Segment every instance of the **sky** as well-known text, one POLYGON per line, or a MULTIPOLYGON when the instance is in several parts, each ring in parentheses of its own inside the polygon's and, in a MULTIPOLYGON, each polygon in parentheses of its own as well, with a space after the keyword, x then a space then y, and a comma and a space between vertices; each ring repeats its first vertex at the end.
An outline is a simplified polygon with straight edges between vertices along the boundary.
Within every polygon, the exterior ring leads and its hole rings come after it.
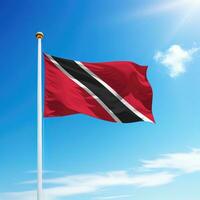
POLYGON ((43 120, 44 126, 43 138, 44 192, 45 200, 131 200, 135 199, 146 200, 199 200, 200 170, 200 108, 199 104, 200 94, 200 66, 200 36, 199 18, 200 0, 126 0, 122 1, 118 0, 76 0, 42 1, 34 0, 8 1, 2 0, 0 9, 1 35, 0 39, 1 59, 1 72, 0 87, 1 91, 0 118, 0 200, 36 200, 37 137, 36 124, 37 109, 36 105, 37 93, 36 87, 37 73, 37 41, 34 34, 38 31, 42 31, 45 35, 42 44, 43 51, 51 55, 82 61, 95 62, 125 60, 130 60, 142 65, 148 65, 148 77, 153 89, 153 111, 156 122, 155 124, 143 122, 125 124, 108 122, 81 114, 63 117, 59 117, 43 120))

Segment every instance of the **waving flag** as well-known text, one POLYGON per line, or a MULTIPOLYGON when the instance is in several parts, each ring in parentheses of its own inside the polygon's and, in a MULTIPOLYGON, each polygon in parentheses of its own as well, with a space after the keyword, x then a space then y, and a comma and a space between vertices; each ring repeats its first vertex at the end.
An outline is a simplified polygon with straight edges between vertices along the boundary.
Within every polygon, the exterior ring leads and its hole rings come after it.
POLYGON ((126 61, 112 62, 92 63, 69 60, 45 54, 45 101, 44 116, 47 117, 62 116, 80 113, 85 114, 108 121, 125 123, 132 122, 142 121, 155 122, 152 113, 152 90, 146 76, 147 67, 136 64, 135 63, 126 61))

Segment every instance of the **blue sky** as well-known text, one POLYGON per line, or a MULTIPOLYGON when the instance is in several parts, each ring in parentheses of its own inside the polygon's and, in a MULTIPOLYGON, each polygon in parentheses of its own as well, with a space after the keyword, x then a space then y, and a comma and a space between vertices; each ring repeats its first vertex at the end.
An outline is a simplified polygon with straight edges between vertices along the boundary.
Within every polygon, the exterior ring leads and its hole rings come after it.
POLYGON ((43 42, 43 51, 56 56, 83 61, 95 61, 130 60, 149 67, 148 72, 148 78, 154 90, 153 108, 156 124, 144 123, 118 124, 103 121, 83 115, 77 115, 58 118, 44 119, 44 162, 45 200, 79 199, 100 200, 112 199, 121 200, 130 200, 134 199, 147 200, 189 200, 199 200, 200 168, 200 108, 199 104, 200 94, 200 67, 200 38, 199 17, 200 0, 179 0, 171 1, 152 0, 130 1, 108 0, 95 1, 90 0, 32 1, 1 1, 0 21, 1 25, 1 73, 0 86, 1 90, 0 119, 0 200, 36 200, 35 192, 36 186, 36 96, 37 62, 37 42, 34 34, 41 30, 45 35, 43 42))

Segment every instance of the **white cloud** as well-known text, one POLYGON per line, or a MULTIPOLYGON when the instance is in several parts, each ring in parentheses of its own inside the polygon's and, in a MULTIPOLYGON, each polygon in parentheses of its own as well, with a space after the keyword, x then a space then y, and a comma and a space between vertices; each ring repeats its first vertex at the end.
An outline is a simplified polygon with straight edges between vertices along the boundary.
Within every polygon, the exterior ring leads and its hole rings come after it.
MULTIPOLYGON (((61 178, 46 179, 43 181, 45 184, 56 185, 78 186, 87 186, 90 188, 95 187, 105 187, 121 185, 135 185, 141 187, 148 187, 161 185, 165 184, 169 182, 173 179, 174 175, 164 172, 164 173, 142 174, 136 175, 132 175, 126 171, 112 171, 114 172, 110 172, 98 174, 93 174, 79 175, 60 177, 61 178)), ((24 182, 26 184, 31 184, 36 183, 36 180, 32 180, 24 182)))
POLYGON ((185 8, 185 6, 187 6, 191 4, 191 0, 172 0, 164 2, 160 3, 157 3, 152 5, 146 6, 141 9, 138 10, 136 14, 136 15, 143 16, 153 15, 168 12, 170 12, 174 10, 185 8))
POLYGON ((169 72, 169 74, 171 77, 175 77, 185 72, 186 70, 186 63, 192 60, 194 53, 195 53, 200 49, 198 48, 193 48, 186 50, 181 47, 182 46, 176 45, 172 45, 171 47, 164 52, 159 51, 154 55, 154 59, 158 62, 162 64, 163 66, 168 68, 169 72))
POLYGON ((158 1, 153 4, 145 5, 144 7, 144 5, 133 12, 132 11, 130 16, 129 14, 129 18, 131 18, 133 16, 140 16, 138 17, 144 16, 148 16, 160 14, 165 14, 173 12, 179 12, 186 13, 189 11, 193 11, 193 13, 197 11, 200 5, 200 0, 169 0, 167 1, 158 1))
POLYGON ((108 196, 96 197, 95 200, 101 200, 114 199, 119 199, 131 197, 133 195, 114 195, 112 196, 108 196))
MULTIPOLYGON (((177 176, 171 173, 164 172, 147 174, 137 175, 132 175, 125 171, 115 171, 111 172, 97 174, 92 174, 80 175, 68 176, 57 178, 44 180, 44 183, 54 185, 59 185, 44 189, 45 200, 55 200, 59 197, 63 197, 80 194, 96 192, 102 188, 114 186, 123 186, 130 185, 140 187, 153 187, 162 185, 166 184, 170 182, 177 176)), ((31 200, 35 198, 35 193, 31 191, 25 192, 19 192, 15 193, 1 194, 0 197, 4 196, 4 200, 18 200, 18 199, 22 200, 26 199, 27 200, 31 200)), ((33 184, 33 181, 28 182, 33 184)))
MULTIPOLYGON (((200 149, 194 149, 189 152, 183 153, 177 153, 165 154, 160 157, 156 159, 142 161, 142 172, 140 169, 140 173, 134 173, 131 171, 114 171, 101 173, 87 174, 82 174, 67 176, 63 176, 54 178, 44 179, 45 186, 49 185, 44 190, 45 200, 58 200, 59 198, 89 193, 93 193, 98 191, 104 188, 113 187, 125 186, 142 187, 155 187, 167 184, 171 182, 178 176, 188 173, 200 171, 200 149)), ((36 191, 26 191, 24 192, 20 192, 0 193, 0 199, 7 200, 36 200, 36 191)), ((26 184, 34 184, 37 182, 35 180, 31 180, 26 182, 26 184)), ((107 197, 103 197, 100 199, 112 199, 112 195, 107 197)))
MULTIPOLYGON (((43 170, 43 174, 58 173, 56 171, 50 170, 43 170)), ((29 170, 25 173, 32 174, 36 174, 37 172, 37 170, 29 170)))
POLYGON ((143 161, 143 167, 149 169, 174 169, 182 171, 180 172, 188 173, 200 171, 200 149, 194 149, 190 152, 186 153, 180 153, 168 154, 164 155, 160 158, 153 160, 147 161, 143 161))
MULTIPOLYGON (((35 200, 36 198, 36 192, 34 191, 27 191, 23 192, 17 192, 1 193, 0 195, 0 199, 3 200, 35 200)), ((52 199, 47 199, 50 200, 52 199)))
POLYGON ((200 0, 173 0, 159 1, 159 0, 152 3, 152 2, 145 5, 144 4, 144 3, 137 7, 132 7, 130 6, 129 10, 125 12, 127 13, 120 15, 118 13, 117 21, 119 22, 127 21, 131 21, 135 18, 147 17, 152 16, 158 16, 166 14, 173 14, 172 16, 176 23, 176 25, 180 26, 184 25, 188 18, 192 18, 195 17, 199 10, 200 6, 200 0), (175 15, 178 17, 174 18, 174 16, 175 15))

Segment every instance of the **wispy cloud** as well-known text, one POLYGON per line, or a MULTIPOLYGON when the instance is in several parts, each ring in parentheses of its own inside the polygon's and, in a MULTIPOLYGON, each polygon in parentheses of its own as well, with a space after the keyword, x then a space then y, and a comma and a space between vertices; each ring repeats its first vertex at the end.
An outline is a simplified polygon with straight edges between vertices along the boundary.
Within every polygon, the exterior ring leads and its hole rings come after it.
POLYGON ((164 1, 158 0, 153 2, 149 0, 146 4, 142 3, 141 6, 134 6, 132 7, 130 6, 128 11, 117 17, 117 22, 131 22, 135 19, 140 19, 152 17, 160 17, 164 16, 165 18, 162 19, 168 19, 169 24, 168 25, 168 37, 166 41, 162 41, 165 43, 171 41, 171 40, 177 33, 179 31, 183 28, 192 23, 194 26, 194 30, 198 25, 198 20, 200 5, 200 0, 166 0, 164 1))
MULTIPOLYGON (((141 187, 149 187, 161 185, 165 184, 171 181, 174 177, 174 175, 165 172, 159 173, 145 174, 133 175, 126 171, 114 171, 110 172, 97 174, 79 175, 60 177, 61 178, 46 179, 45 178, 44 183, 52 185, 57 185, 78 186, 83 186, 81 185, 88 186, 89 188, 96 187, 94 188, 122 185, 135 185, 141 187)), ((37 182, 33 180, 25 183, 30 184, 37 182)))
POLYGON ((141 7, 143 8, 138 8, 134 13, 135 16, 146 16, 159 14, 163 14, 174 11, 179 11, 183 12, 184 11, 188 11, 188 8, 190 8, 192 9, 199 6, 200 2, 199 0, 169 0, 167 1, 159 1, 153 4, 148 5, 141 7))
POLYGON ((172 169, 180 170, 181 172, 188 173, 200 171, 200 149, 194 149, 191 152, 187 153, 181 153, 167 154, 160 156, 162 157, 154 160, 144 161, 143 162, 143 167, 149 169, 172 169))
MULTIPOLYGON (((45 200, 56 200, 60 198, 70 196, 96 192, 104 188, 122 186, 145 187, 156 187, 167 184, 173 181, 178 176, 185 175, 183 174, 188 173, 200 171, 200 149, 194 149, 189 152, 183 153, 174 153, 161 155, 160 157, 152 160, 146 160, 142 161, 140 173, 135 173, 132 171, 128 171, 124 170, 120 171, 115 171, 100 173, 82 174, 45 179, 44 182, 48 187, 44 189, 45 200)), ((7 200, 34 200, 36 197, 36 191, 27 191, 21 192, 0 193, 0 199, 7 200)), ((112 199, 117 198, 117 196, 106 196, 102 197, 96 197, 96 199, 112 199)), ((31 180, 26 182, 26 184, 33 184, 37 181, 31 180)), ((128 195, 119 195, 118 194, 118 198, 124 198, 128 195)))
MULTIPOLYGON (((138 10, 139 11, 135 14, 142 16, 142 15, 145 16, 159 14, 161 14, 169 12, 176 10, 177 12, 177 9, 180 10, 188 8, 188 6, 191 6, 191 0, 173 0, 175 1, 169 0, 171 1, 158 2, 152 5, 149 5, 142 8, 138 10)), ((196 0, 193 0, 193 5, 198 3, 200 1, 196 0)))
POLYGON ((186 72, 186 63, 187 63, 193 59, 193 55, 200 49, 195 47, 196 48, 187 49, 187 50, 182 48, 180 45, 172 45, 167 50, 163 52, 159 51, 154 55, 154 59, 159 63, 165 67, 167 67, 169 71, 169 75, 173 78, 174 77, 176 77, 185 72, 186 72))
MULTIPOLYGON (((97 191, 102 188, 114 186, 123 186, 130 185, 140 187, 153 187, 162 185, 166 184, 170 182, 174 179, 176 175, 166 172, 155 173, 138 175, 133 175, 126 171, 115 171, 111 172, 103 173, 81 175, 67 176, 58 178, 48 179, 44 180, 44 183, 48 184, 55 185, 55 186, 45 189, 44 190, 45 198, 48 200, 50 199, 53 200, 59 197, 62 197, 87 193, 92 193, 97 191)), ((3 194, 4 196, 4 200, 18 200, 17 198, 24 200, 27 194, 31 200, 32 200, 30 196, 35 196, 34 192, 29 191, 29 192, 3 194)), ((33 183, 36 181, 31 181, 29 183, 33 183)))
POLYGON ((111 196, 102 196, 94 198, 96 200, 102 200, 115 199, 119 199, 131 197, 133 195, 113 195, 111 196))
MULTIPOLYGON (((23 192, 17 192, 1 193, 0 195, 0 199, 5 200, 35 200, 37 196, 36 195, 36 191, 27 191, 23 192)), ((49 199, 47 200, 51 200, 53 199, 49 199)))
MULTIPOLYGON (((57 173, 57 171, 49 170, 43 170, 43 174, 46 174, 57 173)), ((36 174, 37 172, 37 170, 29 170, 25 173, 32 174, 36 174)))

